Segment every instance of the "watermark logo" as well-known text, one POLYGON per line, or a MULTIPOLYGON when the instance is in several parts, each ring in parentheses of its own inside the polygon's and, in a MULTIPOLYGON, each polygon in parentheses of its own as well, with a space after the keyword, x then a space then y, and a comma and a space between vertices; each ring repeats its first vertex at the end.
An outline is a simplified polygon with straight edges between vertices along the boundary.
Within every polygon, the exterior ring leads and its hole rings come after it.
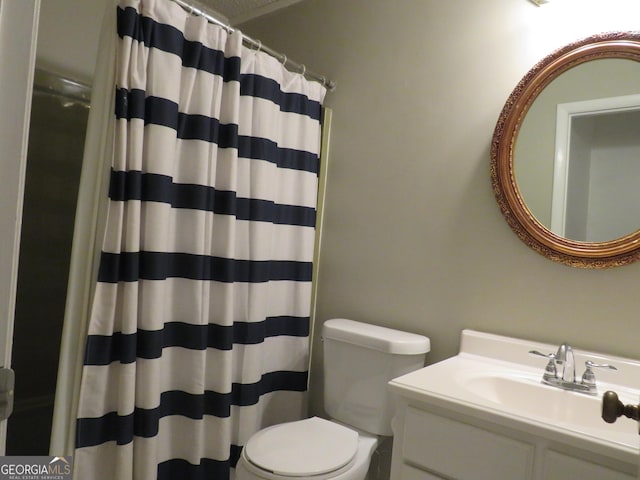
POLYGON ((32 456, 6 456, 0 458, 0 480, 71 480, 73 468, 72 461, 72 457, 32 456))

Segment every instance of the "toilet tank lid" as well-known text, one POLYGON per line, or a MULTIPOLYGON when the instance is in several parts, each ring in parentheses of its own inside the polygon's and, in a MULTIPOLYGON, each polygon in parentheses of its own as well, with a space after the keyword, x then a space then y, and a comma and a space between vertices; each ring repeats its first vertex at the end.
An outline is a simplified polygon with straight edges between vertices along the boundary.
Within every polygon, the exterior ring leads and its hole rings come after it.
POLYGON ((373 349, 391 354, 404 355, 424 354, 430 350, 430 339, 424 336, 384 327, 364 323, 342 318, 328 320, 324 322, 322 336, 326 339, 332 339, 373 349))

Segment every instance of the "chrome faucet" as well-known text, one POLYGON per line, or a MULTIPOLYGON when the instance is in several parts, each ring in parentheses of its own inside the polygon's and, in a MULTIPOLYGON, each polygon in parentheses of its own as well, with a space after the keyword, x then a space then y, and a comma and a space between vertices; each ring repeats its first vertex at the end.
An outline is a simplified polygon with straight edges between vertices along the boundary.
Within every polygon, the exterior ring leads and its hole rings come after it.
POLYGON ((562 367, 562 373, 561 377, 563 382, 575 383, 575 360, 572 347, 566 343, 562 343, 559 347, 555 356, 554 360, 557 365, 562 367))
POLYGON ((542 378, 542 383, 560 388, 566 390, 574 391, 593 395, 597 394, 596 380, 592 368, 605 368, 617 370, 615 366, 607 364, 597 364, 589 360, 585 361, 585 371, 580 381, 576 381, 575 368, 575 359, 572 347, 566 343, 562 343, 559 347, 556 353, 545 354, 532 349, 529 353, 549 359, 542 378), (558 366, 562 369, 559 374, 558 366))

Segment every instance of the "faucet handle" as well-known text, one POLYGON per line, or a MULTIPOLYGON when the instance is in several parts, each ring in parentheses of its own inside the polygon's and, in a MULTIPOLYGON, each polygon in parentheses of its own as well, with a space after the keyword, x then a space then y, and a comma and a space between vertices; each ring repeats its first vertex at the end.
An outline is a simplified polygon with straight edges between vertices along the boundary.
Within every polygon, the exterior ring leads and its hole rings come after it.
POLYGON ((598 364, 588 359, 585 363, 585 369, 584 373, 582 377, 581 383, 588 386, 596 386, 596 380, 595 375, 592 369, 595 368, 607 368, 613 370, 617 370, 616 366, 609 364, 598 364))
POLYGON ((545 354, 536 350, 532 350, 528 352, 534 355, 543 357, 548 359, 548 363, 545 367, 543 378, 545 380, 553 379, 557 378, 557 370, 555 362, 556 354, 553 353, 545 354))
POLYGON ((609 364, 597 364, 590 360, 585 361, 585 365, 587 369, 594 368, 606 368, 614 370, 618 370, 616 369, 618 368, 613 365, 609 364))
POLYGON ((530 350, 529 353, 535 355, 547 358, 550 360, 555 360, 556 355, 553 353, 545 354, 536 350, 530 350))

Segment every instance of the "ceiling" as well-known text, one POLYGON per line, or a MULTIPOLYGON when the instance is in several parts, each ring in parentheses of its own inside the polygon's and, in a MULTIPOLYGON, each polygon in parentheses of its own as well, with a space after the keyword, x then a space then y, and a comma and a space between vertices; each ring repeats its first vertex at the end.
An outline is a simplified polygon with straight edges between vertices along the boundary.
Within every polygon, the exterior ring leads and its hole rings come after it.
POLYGON ((248 20, 264 15, 301 1, 302 0, 200 0, 201 3, 214 10, 222 16, 226 18, 231 26, 236 25, 248 20))

